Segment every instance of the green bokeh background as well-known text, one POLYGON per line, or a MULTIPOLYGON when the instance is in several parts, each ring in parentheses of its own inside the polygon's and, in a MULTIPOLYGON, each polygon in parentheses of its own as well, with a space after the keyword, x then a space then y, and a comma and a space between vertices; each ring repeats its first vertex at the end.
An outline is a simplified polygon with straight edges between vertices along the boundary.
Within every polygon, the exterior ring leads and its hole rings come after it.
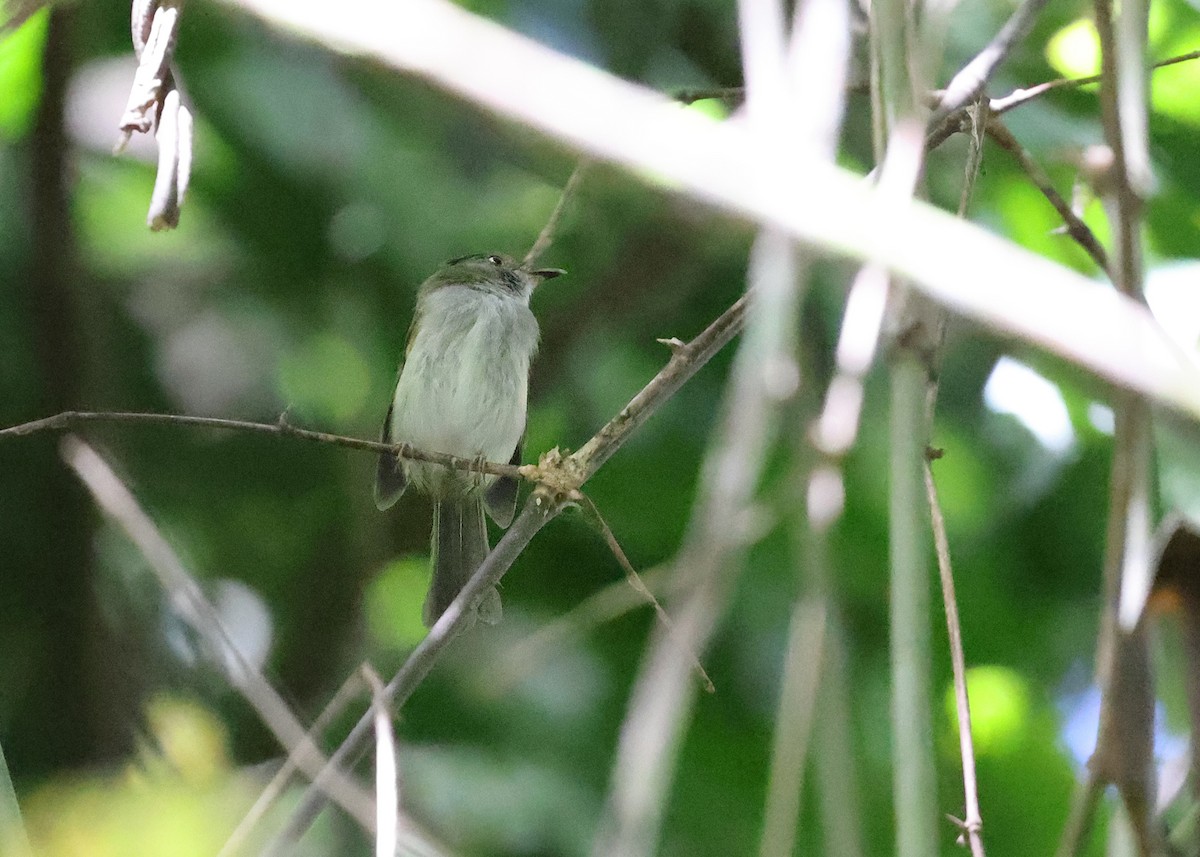
MULTIPOLYGON (((521 254, 537 235, 574 164, 573 154, 413 79, 287 40, 224 6, 197 1, 186 8, 177 64, 197 118, 195 172, 179 230, 153 235, 143 226, 154 166, 138 149, 118 159, 109 153, 133 71, 125 3, 91 0, 38 14, 0 43, 0 424, 18 424, 64 408, 171 411, 269 421, 285 410, 294 424, 373 438, 382 418, 418 283, 444 259, 476 251, 521 254), (45 223, 47 130, 65 115, 65 216, 45 223), (69 79, 62 106, 41 68, 48 36, 69 79)), ((137 552, 100 515, 60 462, 52 435, 0 442, 0 741, 38 854, 214 854, 281 753, 254 715, 187 640, 137 552)), ((1081 762, 1067 748, 1088 711, 1111 441, 1087 416, 1105 388, 1016 344, 957 321, 950 327, 934 443, 947 451, 936 467, 949 529, 979 730, 980 788, 991 856, 1049 853, 1058 839, 1081 762), (984 407, 983 385, 1006 350, 1058 383, 1076 436, 1067 453, 1048 452, 1019 420, 984 407)), ((416 497, 381 515, 371 503, 371 456, 289 440, 177 428, 94 426, 86 435, 118 469, 198 579, 267 617, 246 627, 271 633, 266 671, 304 720, 312 720, 346 676, 366 660, 389 676, 420 638, 430 510, 416 497)), ((404 799, 413 815, 464 855, 585 855, 608 788, 615 744, 653 615, 644 605, 535 649, 528 638, 623 575, 581 516, 568 513, 537 536, 504 581, 505 622, 459 639, 398 718, 404 799)), ((534 296, 544 338, 533 373, 526 456, 580 445, 660 368, 668 355, 656 338, 693 336, 741 293, 752 229, 603 166, 590 171, 545 262, 570 271, 534 296)), ((790 608, 801 586, 788 520, 769 520, 704 662, 719 692, 697 701, 663 824, 662 855, 745 855, 757 849, 790 608)), ((859 443, 847 462, 847 510, 831 534, 834 582, 848 631, 856 775, 868 854, 891 853, 887 627, 886 386, 881 372, 871 374, 859 443)), ((469 8, 610 71, 661 90, 740 83, 734 7, 712 0, 481 0, 469 8)), ((655 569, 679 549, 733 351, 729 348, 699 374, 603 468, 587 488, 637 568, 655 569)), ((1152 146, 1159 186, 1146 214, 1149 267, 1184 263, 1200 249, 1199 62, 1155 74, 1152 146)), ((970 217, 1033 250, 1094 275, 1088 257, 1058 233, 1055 214, 1003 151, 987 148, 970 217)), ((1069 195, 1078 150, 1101 139, 1094 89, 1060 91, 1010 115, 1012 130, 1069 195)), ((1088 74, 1095 59, 1083 2, 1053 3, 989 88, 993 96, 1064 74, 1088 74)), ((803 332, 814 386, 826 379, 851 266, 832 259, 816 266, 803 332)), ((940 809, 963 815, 944 622, 932 616, 940 809)), ((944 80, 986 42, 1012 10, 1001 0, 964 0, 952 17, 944 80)), ((1155 3, 1151 52, 1164 57, 1200 46, 1200 13, 1182 0, 1155 3)), ((938 205, 955 207, 966 143, 956 138, 930 157, 928 191, 938 205)), ((341 818, 325 817, 307 841, 312 853, 370 854, 370 843, 341 818)), ((1190 438, 1166 426, 1172 456, 1162 465, 1174 499, 1197 496, 1190 438)), ((870 166, 869 104, 850 96, 842 163, 870 166)), ((795 461, 779 450, 761 489, 768 506, 791 494, 795 461)), ((810 774, 800 821, 803 853, 817 848, 816 777, 810 774)), ((1167 728, 1184 729, 1177 675, 1163 673, 1167 728)), ((956 828, 944 824, 943 853, 956 853, 956 828)), ((1092 203, 1085 217, 1104 239, 1102 212, 1092 203)), ((786 434, 804 431, 799 405, 786 434)), ((1174 638, 1156 644, 1169 663, 1174 638)))

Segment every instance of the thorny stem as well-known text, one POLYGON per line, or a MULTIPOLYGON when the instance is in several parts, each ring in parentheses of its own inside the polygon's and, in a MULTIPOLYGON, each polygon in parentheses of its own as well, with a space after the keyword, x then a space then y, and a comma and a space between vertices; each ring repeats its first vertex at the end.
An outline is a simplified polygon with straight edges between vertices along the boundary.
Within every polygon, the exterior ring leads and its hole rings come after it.
POLYGON ((946 528, 938 494, 928 457, 924 464, 924 480, 931 513, 931 524, 934 537, 948 632, 963 771, 966 812, 963 824, 972 857, 984 857, 985 853, 982 838, 982 817, 979 803, 964 650, 946 528))

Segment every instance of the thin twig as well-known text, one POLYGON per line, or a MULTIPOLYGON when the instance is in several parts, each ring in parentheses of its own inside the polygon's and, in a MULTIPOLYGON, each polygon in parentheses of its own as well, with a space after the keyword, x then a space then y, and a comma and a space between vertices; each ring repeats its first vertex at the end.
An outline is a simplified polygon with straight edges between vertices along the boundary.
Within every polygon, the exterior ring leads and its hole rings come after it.
POLYGON ((262 423, 235 419, 141 412, 112 412, 66 411, 52 416, 1 429, 0 440, 48 432, 74 431, 87 424, 158 424, 179 425, 287 437, 377 453, 391 453, 405 458, 439 464, 450 468, 527 479, 533 478, 531 469, 517 466, 463 458, 441 453, 419 450, 406 443, 390 444, 300 428, 288 422, 284 413, 276 423, 262 423))
POLYGON ((792 613, 783 677, 776 717, 776 733, 774 738, 759 857, 789 857, 794 851, 804 775, 824 664, 827 623, 827 596, 820 594, 801 599, 792 613))
POLYGON ((1063 836, 1055 853, 1055 857, 1079 857, 1086 845, 1086 835, 1090 830, 1095 813, 1106 784, 1089 768, 1084 782, 1078 784, 1072 802, 1068 818, 1064 828, 1063 836))
POLYGON ((376 749, 375 759, 376 783, 375 795, 377 812, 376 857, 394 857, 397 848, 398 832, 397 825, 400 809, 399 781, 396 744, 390 705, 386 697, 382 681, 375 670, 365 662, 359 670, 371 689, 376 749))
POLYGON ((944 605, 952 667, 963 774, 966 813, 963 825, 973 857, 984 857, 985 853, 982 838, 982 817, 979 803, 964 650, 945 522, 928 457, 924 464, 924 480, 929 504, 944 605))
MULTIPOLYGON (((561 511, 562 503, 542 487, 530 496, 522 511, 486 559, 386 686, 382 698, 395 709, 399 709, 435 665, 450 642, 474 620, 472 605, 498 583, 535 535, 561 511)), ((315 819, 326 799, 324 784, 331 772, 358 759, 365 749, 373 727, 373 714, 369 710, 359 720, 332 755, 325 769, 316 775, 294 812, 290 822, 275 840, 274 854, 292 854, 300 838, 315 819)))
POLYGON ((695 504, 688 535, 675 561, 681 597, 673 611, 674 626, 671 634, 657 628, 647 648, 623 725, 606 809, 591 848, 596 857, 619 854, 633 857, 654 852, 683 726, 687 721, 694 701, 694 683, 690 681, 692 653, 703 650, 729 598, 746 545, 737 522, 743 519, 767 451, 778 429, 779 399, 771 395, 764 358, 779 354, 780 338, 790 335, 800 294, 792 245, 778 235, 764 229, 753 246, 747 287, 758 293, 748 333, 740 345, 725 400, 723 423, 706 456, 701 492, 695 504))
POLYGON ((1092 259, 1100 269, 1110 276, 1107 253, 1094 234, 1055 188, 1050 178, 998 117, 993 115, 989 119, 986 128, 988 136, 1002 148, 1013 156, 1029 178, 1056 210, 1064 222, 1067 233, 1092 259))
MULTIPOLYGON (((265 787, 249 810, 245 813, 218 853, 215 857, 232 857, 241 851, 254 827, 265 815, 273 803, 280 797, 292 776, 300 767, 300 750, 303 744, 290 748, 282 765, 265 787)), ((363 685, 363 677, 360 671, 351 672, 309 729, 306 736, 314 745, 332 721, 361 690, 363 685)))
POLYGON ((97 505, 120 526, 146 559, 176 614, 203 640, 208 652, 231 684, 257 713, 282 747, 298 749, 298 761, 311 777, 323 770, 331 771, 322 786, 367 830, 374 829, 374 808, 372 798, 339 767, 329 766, 317 746, 309 739, 303 726, 258 668, 241 653, 214 606, 208 601, 175 552, 130 492, 108 465, 93 449, 74 436, 68 436, 62 443, 63 457, 91 493, 97 505))
MULTIPOLYGON (((1099 83, 1102 78, 1101 74, 1081 77, 1057 79, 1026 88, 1018 89, 1006 96, 989 100, 989 106, 993 114, 1002 114, 1032 101, 1049 91, 1064 88, 1074 88, 1099 83)), ((1165 59, 1151 64, 1150 69, 1158 69, 1180 63, 1200 59, 1200 50, 1196 50, 1165 59)))
POLYGON ((629 403, 570 458, 580 472, 581 479, 576 488, 597 471, 646 420, 726 344, 742 330, 752 295, 748 293, 742 296, 695 338, 684 345, 673 348, 669 362, 629 403))
POLYGON ((546 251, 553 241, 568 203, 576 192, 589 162, 585 159, 578 162, 563 188, 554 209, 540 233, 521 263, 521 268, 530 269, 546 251))
MULTIPOLYGON (((580 504, 605 541, 606 545, 624 571, 628 585, 652 607, 665 630, 669 633, 673 630, 673 622, 659 601, 642 580, 640 576, 629 560, 611 528, 591 498, 581 492, 575 492, 573 500, 580 504)), ((695 670, 703 688, 709 693, 715 693, 715 687, 697 654, 692 652, 695 670)))
POLYGON ((1024 0, 988 45, 953 77, 942 95, 939 105, 930 118, 930 124, 936 124, 947 115, 965 106, 979 94, 999 66, 1029 31, 1036 17, 1049 0, 1024 0))

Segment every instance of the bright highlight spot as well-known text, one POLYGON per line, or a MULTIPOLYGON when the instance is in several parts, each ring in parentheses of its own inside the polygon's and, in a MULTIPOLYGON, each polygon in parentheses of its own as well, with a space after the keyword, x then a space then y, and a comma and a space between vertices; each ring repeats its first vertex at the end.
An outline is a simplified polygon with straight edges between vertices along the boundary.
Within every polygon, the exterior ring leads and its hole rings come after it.
POLYGON ((1200 289, 1196 289, 1200 276, 1200 261, 1187 261, 1156 267, 1147 273, 1145 288, 1146 298, 1152 312, 1164 330, 1190 353, 1195 354, 1200 343, 1200 289))
MULTIPOLYGON (((969 668, 966 675, 975 750, 977 755, 1004 753, 1016 746, 1020 741, 1024 726, 1030 715, 1030 703, 1025 680, 1017 673, 1009 668, 993 665, 969 668)), ((957 719, 954 689, 952 683, 945 690, 945 707, 951 723, 957 731, 957 719)))
POLYGON ((1115 414, 1109 406, 1097 402, 1093 402, 1088 405, 1087 414, 1090 424, 1098 431, 1106 435, 1113 435, 1115 428, 1115 414))
POLYGON ((1059 455, 1066 453, 1074 445, 1075 434, 1065 402, 1058 387, 1024 364, 1006 356, 997 362, 985 386, 984 393, 985 404, 992 412, 1011 415, 1033 434, 1044 448, 1059 455))
POLYGON ((1100 50, 1098 36, 1093 23, 1090 19, 1082 18, 1058 31, 1049 41, 1046 48, 1047 61, 1064 77, 1080 77, 1098 74, 1100 66, 1100 50))

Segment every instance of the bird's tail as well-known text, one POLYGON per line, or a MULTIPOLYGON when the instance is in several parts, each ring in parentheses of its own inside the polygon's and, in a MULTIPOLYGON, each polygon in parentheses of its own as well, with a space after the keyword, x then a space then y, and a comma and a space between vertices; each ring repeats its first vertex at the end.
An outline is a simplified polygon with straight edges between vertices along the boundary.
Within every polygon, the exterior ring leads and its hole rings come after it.
MULTIPOLYGON (((431 627, 459 593, 486 558, 489 550, 482 497, 476 495, 463 498, 435 501, 432 541, 432 579, 423 610, 423 619, 426 625, 431 627)), ((501 604, 498 591, 493 587, 470 610, 486 623, 493 624, 501 619, 501 604)))

